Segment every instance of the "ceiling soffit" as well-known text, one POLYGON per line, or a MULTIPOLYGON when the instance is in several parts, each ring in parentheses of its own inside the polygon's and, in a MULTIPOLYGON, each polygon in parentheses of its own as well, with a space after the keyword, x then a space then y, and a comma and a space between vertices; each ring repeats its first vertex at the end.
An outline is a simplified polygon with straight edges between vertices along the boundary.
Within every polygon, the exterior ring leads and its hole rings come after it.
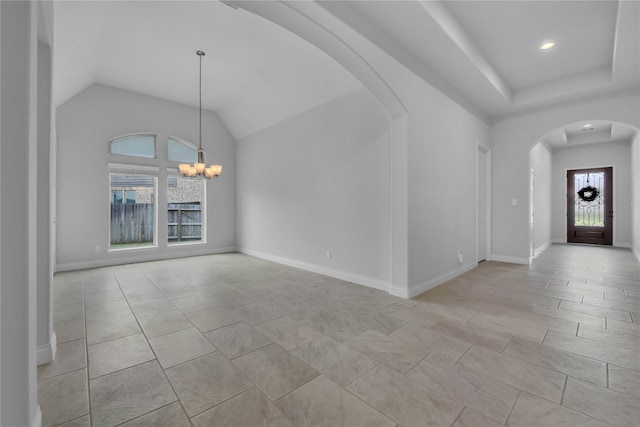
POLYGON ((532 109, 640 87, 640 1, 479 1, 389 1, 323 2, 324 6, 399 61, 465 107, 469 105, 493 119, 532 109), (553 49, 541 53, 538 46, 550 38, 557 43, 553 49))

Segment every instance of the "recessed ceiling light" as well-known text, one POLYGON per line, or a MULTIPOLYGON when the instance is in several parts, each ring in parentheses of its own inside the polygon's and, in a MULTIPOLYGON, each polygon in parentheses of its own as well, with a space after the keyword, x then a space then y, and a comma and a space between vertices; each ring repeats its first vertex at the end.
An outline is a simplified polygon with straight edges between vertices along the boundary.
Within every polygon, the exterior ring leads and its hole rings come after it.
POLYGON ((548 50, 555 46, 555 42, 551 41, 546 41, 540 45, 539 50, 544 51, 548 50))
POLYGON ((594 130, 594 128, 592 124, 584 124, 582 130, 583 132, 592 131, 594 130))
POLYGON ((592 127, 592 124, 587 124, 583 125, 583 128, 588 128, 592 127))

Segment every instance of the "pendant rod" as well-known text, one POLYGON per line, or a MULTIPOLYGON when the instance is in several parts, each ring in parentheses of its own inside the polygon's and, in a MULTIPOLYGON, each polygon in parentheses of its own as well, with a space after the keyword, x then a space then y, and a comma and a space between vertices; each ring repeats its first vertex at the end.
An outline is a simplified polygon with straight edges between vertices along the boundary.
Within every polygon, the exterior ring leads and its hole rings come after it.
POLYGON ((202 151, 202 57, 206 54, 202 51, 198 51, 196 52, 199 57, 199 114, 199 147, 202 151))

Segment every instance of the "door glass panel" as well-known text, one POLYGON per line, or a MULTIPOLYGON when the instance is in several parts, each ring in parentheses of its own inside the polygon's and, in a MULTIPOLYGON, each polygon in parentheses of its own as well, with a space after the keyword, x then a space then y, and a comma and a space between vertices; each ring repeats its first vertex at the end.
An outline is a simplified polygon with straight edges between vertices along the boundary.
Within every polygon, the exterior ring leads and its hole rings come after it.
POLYGON ((585 227, 604 227, 605 215, 605 205, 604 194, 605 176, 604 172, 597 172, 595 173, 578 173, 574 175, 575 183, 575 214, 574 225, 585 227))

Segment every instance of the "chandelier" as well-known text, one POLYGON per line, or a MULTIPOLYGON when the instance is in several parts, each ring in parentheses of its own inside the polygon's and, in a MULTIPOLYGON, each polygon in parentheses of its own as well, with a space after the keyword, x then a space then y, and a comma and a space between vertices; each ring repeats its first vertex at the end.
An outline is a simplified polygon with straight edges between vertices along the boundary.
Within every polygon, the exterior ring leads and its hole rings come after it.
POLYGON ((207 166, 205 162, 205 154, 202 145, 202 57, 206 54, 202 51, 198 50, 196 53, 199 57, 200 66, 199 79, 199 147, 197 151, 197 161, 193 164, 183 163, 179 164, 179 170, 182 175, 186 177, 192 177, 203 176, 208 179, 217 178, 221 173, 222 169, 222 165, 213 165, 207 166))

